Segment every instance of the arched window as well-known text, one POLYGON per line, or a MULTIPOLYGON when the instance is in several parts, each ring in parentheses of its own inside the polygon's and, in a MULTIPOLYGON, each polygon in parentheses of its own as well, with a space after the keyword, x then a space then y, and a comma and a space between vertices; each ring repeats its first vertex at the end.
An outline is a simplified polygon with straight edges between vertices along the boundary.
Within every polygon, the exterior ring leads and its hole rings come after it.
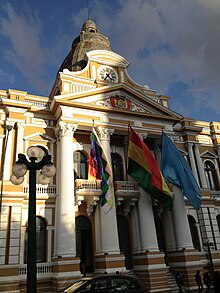
POLYGON ((218 216, 216 217, 219 231, 220 234, 220 215, 216 215, 218 216))
POLYGON ((77 151, 75 152, 74 153, 74 163, 75 179, 79 178, 80 179, 87 179, 88 177, 88 170, 87 157, 83 152, 77 151))
MULTIPOLYGON (((37 216, 36 219, 36 244, 37 262, 39 263, 46 262, 46 224, 45 220, 41 217, 37 216)), ((27 250, 28 232, 28 223, 26 224, 25 239, 25 244, 24 259, 24 263, 27 263, 27 250)))
POLYGON ((122 181, 124 180, 123 169, 123 164, 122 159, 120 155, 116 153, 111 153, 112 166, 113 176, 113 180, 116 181, 122 181))
POLYGON ((215 166, 211 161, 205 161, 204 166, 205 173, 208 185, 208 187, 212 190, 218 190, 219 188, 217 173, 215 166))
POLYGON ((196 222, 193 216, 189 215, 187 215, 190 228, 191 235, 194 248, 200 251, 201 251, 201 248, 199 238, 198 231, 197 227, 196 222))

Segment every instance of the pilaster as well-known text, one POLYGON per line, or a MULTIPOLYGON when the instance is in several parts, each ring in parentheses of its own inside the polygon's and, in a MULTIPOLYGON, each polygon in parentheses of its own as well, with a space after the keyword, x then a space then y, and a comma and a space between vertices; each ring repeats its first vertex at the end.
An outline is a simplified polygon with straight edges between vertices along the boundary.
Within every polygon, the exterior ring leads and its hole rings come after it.
POLYGON ((189 143, 185 144, 187 145, 189 155, 189 159, 192 170, 192 172, 194 176, 198 183, 199 183, 199 181, 197 171, 194 157, 193 150, 193 143, 189 143))
POLYGON ((195 143, 195 155, 198 168, 202 188, 208 188, 207 183, 205 176, 204 168, 203 165, 199 150, 199 144, 197 143, 195 143))

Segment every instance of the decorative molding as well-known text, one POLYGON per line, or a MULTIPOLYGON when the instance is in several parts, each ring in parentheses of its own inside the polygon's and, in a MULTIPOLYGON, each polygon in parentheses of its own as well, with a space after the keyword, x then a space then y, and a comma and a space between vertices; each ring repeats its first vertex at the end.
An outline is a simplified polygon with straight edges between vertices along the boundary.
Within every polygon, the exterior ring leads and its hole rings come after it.
POLYGON ((60 121, 57 126, 55 132, 56 136, 59 138, 63 137, 64 136, 69 136, 73 137, 73 135, 78 126, 77 124, 71 124, 67 122, 60 121))
POLYGON ((101 106, 103 106, 111 108, 115 108, 123 110, 131 111, 135 112, 150 113, 150 112, 139 106, 138 106, 132 102, 124 95, 114 94, 116 95, 111 96, 104 100, 96 102, 96 105, 101 106))
POLYGON ((110 141, 110 137, 114 132, 116 130, 112 129, 111 129, 99 126, 98 128, 98 132, 100 137, 100 140, 105 140, 110 141))

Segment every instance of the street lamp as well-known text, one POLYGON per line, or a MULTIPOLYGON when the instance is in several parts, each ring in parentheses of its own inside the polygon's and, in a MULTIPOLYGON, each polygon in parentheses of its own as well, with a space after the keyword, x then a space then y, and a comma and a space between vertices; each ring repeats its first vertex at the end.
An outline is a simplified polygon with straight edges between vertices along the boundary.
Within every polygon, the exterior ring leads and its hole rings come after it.
POLYGON ((27 152, 28 160, 24 154, 18 154, 18 161, 13 165, 11 178, 10 179, 13 184, 18 185, 22 184, 24 180, 24 176, 29 169, 29 198, 28 221, 28 228, 27 263, 27 293, 37 293, 37 274, 36 263, 37 259, 36 250, 36 170, 42 170, 38 178, 38 183, 45 185, 49 183, 51 177, 55 175, 56 171, 55 167, 51 161, 51 155, 45 155, 42 157, 43 150, 41 148, 34 146, 28 148, 27 152), (43 158, 40 161, 36 161, 41 157, 43 158))
POLYGON ((212 281, 214 281, 214 267, 212 257, 211 251, 210 247, 213 246, 213 243, 208 240, 207 242, 203 244, 203 245, 207 247, 208 251, 208 255, 210 264, 211 275, 212 277, 212 281))

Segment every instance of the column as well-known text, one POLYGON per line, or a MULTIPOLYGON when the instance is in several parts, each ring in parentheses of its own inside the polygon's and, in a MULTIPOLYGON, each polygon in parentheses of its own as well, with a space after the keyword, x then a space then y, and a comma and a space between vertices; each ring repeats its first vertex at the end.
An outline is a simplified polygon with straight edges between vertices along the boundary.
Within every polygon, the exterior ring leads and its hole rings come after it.
POLYGON ((140 225, 138 213, 138 209, 137 205, 134 205, 131 210, 131 218, 133 241, 133 248, 134 252, 140 252, 141 250, 141 240, 140 229, 140 225))
POLYGON ((56 257, 74 257, 76 253, 75 240, 75 211, 74 188, 74 181, 73 158, 73 134, 77 126, 69 123, 64 122, 60 121, 58 125, 56 130, 59 140, 59 153, 58 155, 59 161, 57 161, 57 168, 59 168, 59 175, 58 180, 59 190, 59 194, 57 198, 56 225, 57 223, 56 232, 56 257))
MULTIPOLYGON (((102 209, 101 209, 100 213, 101 229, 101 236, 102 252, 105 253, 114 254, 114 253, 118 254, 120 251, 119 247, 118 232, 117 226, 116 209, 115 204, 113 204, 113 206, 111 210, 110 210, 106 215, 102 209)), ((99 127, 98 130, 102 146, 111 165, 110 137, 110 135, 113 134, 114 130, 101 127, 99 127)))
POLYGON ((11 121, 6 121, 6 128, 5 145, 5 155, 3 167, 3 180, 10 180, 11 172, 11 167, 14 162, 12 162, 12 146, 13 132, 12 130, 14 126, 15 122, 11 121))
POLYGON ((195 143, 195 155, 198 168, 200 178, 201 182, 201 187, 204 188, 208 188, 207 183, 205 176, 204 168, 203 165, 199 150, 199 144, 197 143, 195 143))
POLYGON ((21 153, 23 154, 23 143, 24 133, 24 129, 25 123, 21 122, 18 122, 16 123, 17 127, 17 136, 16 151, 16 159, 15 157, 16 161, 18 158, 18 154, 21 153))
POLYGON ((152 205, 151 197, 143 188, 139 187, 140 193, 140 197, 138 203, 139 216, 140 224, 141 244, 141 247, 142 251, 159 251, 157 240, 156 230, 155 225, 153 212, 152 205))
POLYGON ((166 234, 166 238, 167 250, 174 250, 176 245, 175 230, 175 228, 173 224, 173 216, 171 212, 166 210, 164 214, 164 221, 166 234))
POLYGON ((0 134, 0 166, 1 164, 2 158, 3 156, 2 157, 3 151, 3 140, 5 136, 6 135, 0 134))
POLYGON ((52 226, 47 226, 47 262, 51 262, 52 258, 52 232, 54 231, 54 227, 52 226))
POLYGON ((174 195, 173 204, 173 210, 174 222, 176 237, 176 248, 179 249, 193 249, 192 237, 191 236, 190 229, 187 216, 184 199, 181 190, 177 186, 173 185, 173 191, 174 195))
POLYGON ((198 183, 199 183, 199 179, 198 178, 196 166, 194 156, 192 147, 193 145, 193 143, 189 143, 185 144, 187 145, 189 155, 190 165, 192 169, 192 172, 194 176, 198 183))
POLYGON ((101 221, 100 217, 101 211, 100 212, 100 207, 99 203, 96 207, 95 212, 95 235, 96 251, 96 255, 100 255, 102 250, 101 241, 101 224, 100 226, 101 221))
POLYGON ((218 155, 218 159, 220 163, 220 145, 217 145, 216 150, 218 155))

